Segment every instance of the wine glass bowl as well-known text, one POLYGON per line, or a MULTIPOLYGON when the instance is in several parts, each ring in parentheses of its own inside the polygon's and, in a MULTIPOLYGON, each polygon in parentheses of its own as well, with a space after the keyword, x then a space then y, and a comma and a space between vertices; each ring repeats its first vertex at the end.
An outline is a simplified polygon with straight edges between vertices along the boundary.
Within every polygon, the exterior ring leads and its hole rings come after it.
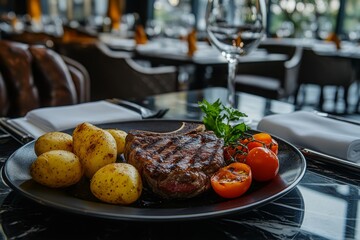
POLYGON ((252 52, 259 44, 261 40, 265 35, 266 21, 266 5, 265 0, 208 0, 206 15, 207 23, 206 28, 209 41, 219 50, 229 63, 228 84, 228 105, 235 107, 235 77, 237 64, 240 58, 252 52))

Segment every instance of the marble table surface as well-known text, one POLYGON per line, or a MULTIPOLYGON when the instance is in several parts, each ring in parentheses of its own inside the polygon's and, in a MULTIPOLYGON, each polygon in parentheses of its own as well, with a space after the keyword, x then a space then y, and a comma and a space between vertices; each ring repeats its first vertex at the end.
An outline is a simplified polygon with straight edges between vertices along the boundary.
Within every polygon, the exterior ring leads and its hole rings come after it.
MULTIPOLYGON (((217 218, 192 221, 154 222, 138 222, 102 219, 63 212, 34 202, 11 190, 4 182, 0 182, 0 239, 220 239, 344 239, 360 239, 360 174, 347 169, 317 162, 307 159, 307 168, 304 176, 298 185, 284 196, 265 205, 244 213, 217 218)), ((22 145, 11 138, 0 139, 0 166, 2 166, 9 156, 22 145)), ((144 103, 155 108, 162 107, 163 101, 168 101, 169 95, 165 95, 147 99, 144 103)), ((170 111, 166 118, 179 117, 182 110, 170 111)), ((187 115, 187 118, 199 118, 193 111, 193 115, 187 115)), ((271 106, 283 103, 273 102, 271 106)), ((291 111, 292 106, 288 105, 288 110, 291 111)), ((197 91, 196 96, 202 98, 197 91)), ((181 117, 185 118, 189 111, 181 117)), ((284 107, 278 108, 285 112, 284 107)), ((272 111, 276 111, 273 106, 272 111)))

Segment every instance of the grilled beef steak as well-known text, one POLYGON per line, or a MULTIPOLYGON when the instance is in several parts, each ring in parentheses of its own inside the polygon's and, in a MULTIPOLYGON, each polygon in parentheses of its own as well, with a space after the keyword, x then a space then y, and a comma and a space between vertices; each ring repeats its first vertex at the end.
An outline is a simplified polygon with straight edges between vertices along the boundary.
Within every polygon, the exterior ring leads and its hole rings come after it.
POLYGON ((155 193, 165 198, 190 198, 198 195, 204 192, 210 188, 210 178, 214 172, 225 165, 223 157, 223 140, 216 137, 214 133, 210 131, 204 131, 204 126, 199 124, 194 124, 184 123, 183 127, 177 131, 168 133, 156 133, 136 130, 129 132, 126 140, 125 151, 124 155, 127 161, 138 169, 144 180, 152 190, 155 193))

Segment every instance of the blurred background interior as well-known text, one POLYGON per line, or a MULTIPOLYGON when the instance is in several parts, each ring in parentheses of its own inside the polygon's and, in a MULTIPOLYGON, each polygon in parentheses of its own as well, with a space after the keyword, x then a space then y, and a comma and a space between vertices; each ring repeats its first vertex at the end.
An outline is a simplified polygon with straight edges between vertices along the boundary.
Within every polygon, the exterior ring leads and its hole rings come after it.
MULTIPOLYGON (((4 116, 19 116, 36 107, 63 105, 116 97, 133 100, 160 93, 216 86, 226 87, 227 65, 219 56, 210 50, 205 31, 206 24, 205 13, 207 0, 67 0, 0 0, 0 35, 1 39, 0 70, 2 76, 0 80, 0 114, 4 116), (16 64, 8 59, 18 59, 28 55, 33 56, 21 64, 16 64), (60 101, 64 96, 73 98, 68 101, 60 101), (35 50, 27 47, 37 45, 35 50), (214 58, 213 62, 205 61, 214 58), (65 83, 61 79, 67 79, 65 83)), ((348 114, 357 115, 359 110, 360 14, 360 0, 268 0, 268 14, 267 37, 259 46, 260 52, 282 54, 284 58, 277 61, 246 62, 239 65, 237 75, 237 90, 293 103, 300 109, 307 108, 339 114, 348 114)))

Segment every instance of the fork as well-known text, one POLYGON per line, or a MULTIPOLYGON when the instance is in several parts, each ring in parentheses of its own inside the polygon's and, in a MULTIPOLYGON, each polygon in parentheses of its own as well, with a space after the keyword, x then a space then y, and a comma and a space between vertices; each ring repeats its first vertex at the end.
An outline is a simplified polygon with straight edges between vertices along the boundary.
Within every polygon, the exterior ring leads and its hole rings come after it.
POLYGON ((139 105, 135 103, 120 99, 114 98, 106 100, 109 102, 117 105, 122 106, 129 109, 137 112, 141 115, 143 119, 156 118, 161 118, 167 113, 169 109, 168 108, 164 109, 161 109, 154 111, 139 105))

